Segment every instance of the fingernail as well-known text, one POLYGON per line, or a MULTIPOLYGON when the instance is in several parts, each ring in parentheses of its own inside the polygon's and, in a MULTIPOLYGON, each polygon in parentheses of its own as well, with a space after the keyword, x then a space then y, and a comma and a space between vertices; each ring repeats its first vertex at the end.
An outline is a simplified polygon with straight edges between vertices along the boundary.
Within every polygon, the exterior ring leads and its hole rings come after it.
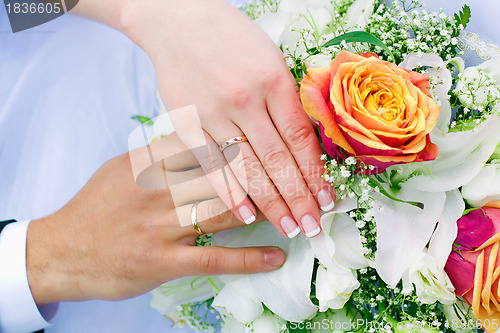
POLYGON ((326 190, 321 190, 318 194, 318 202, 320 206, 321 210, 325 211, 325 212, 329 211, 333 209, 335 205, 335 203, 332 196, 330 192, 326 190))
POLYGON ((241 206, 238 211, 241 217, 244 221, 244 223, 248 225, 252 223, 256 220, 256 218, 252 211, 246 206, 241 206))
POLYGON ((302 218, 301 223, 302 221, 302 226, 305 232, 305 236, 309 238, 311 238, 319 234, 321 231, 320 227, 319 227, 317 222, 311 215, 307 214, 302 218))
POLYGON ((296 222, 290 217, 288 216, 284 216, 280 221, 281 226, 289 238, 293 238, 295 237, 300 233, 300 229, 296 222))
POLYGON ((274 249, 267 250, 265 253, 264 258, 267 265, 274 267, 280 267, 284 264, 285 258, 285 256, 282 250, 278 248, 272 248, 274 249))

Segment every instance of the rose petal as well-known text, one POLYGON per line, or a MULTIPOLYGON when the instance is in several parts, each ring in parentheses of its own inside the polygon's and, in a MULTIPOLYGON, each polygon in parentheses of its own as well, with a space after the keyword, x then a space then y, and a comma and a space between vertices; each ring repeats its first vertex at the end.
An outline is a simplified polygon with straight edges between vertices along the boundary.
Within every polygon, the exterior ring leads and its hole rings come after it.
POLYGON ((457 221, 458 229, 458 234, 455 242, 459 250, 471 251, 480 246, 486 241, 493 236, 494 227, 492 220, 488 217, 483 209, 478 209, 470 212, 466 215, 462 217, 457 221))
POLYGON ((446 264, 445 270, 455 288, 455 292, 458 296, 462 296, 469 292, 473 288, 474 284, 475 265, 472 263, 466 260, 457 253, 453 251, 450 255, 446 264))

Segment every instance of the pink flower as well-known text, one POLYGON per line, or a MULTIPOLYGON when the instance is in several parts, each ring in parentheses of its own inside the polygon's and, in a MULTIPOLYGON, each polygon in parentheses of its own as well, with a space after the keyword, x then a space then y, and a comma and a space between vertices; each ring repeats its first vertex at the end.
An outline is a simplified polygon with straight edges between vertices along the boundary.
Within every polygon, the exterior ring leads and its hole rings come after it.
POLYGON ((483 325, 486 332, 496 332, 499 327, 500 321, 500 259, 498 255, 500 247, 500 209, 494 208, 482 208, 470 212, 458 220, 458 234, 454 244, 452 252, 448 259, 445 269, 456 289, 455 292, 458 296, 462 296, 472 307, 475 316, 483 325))

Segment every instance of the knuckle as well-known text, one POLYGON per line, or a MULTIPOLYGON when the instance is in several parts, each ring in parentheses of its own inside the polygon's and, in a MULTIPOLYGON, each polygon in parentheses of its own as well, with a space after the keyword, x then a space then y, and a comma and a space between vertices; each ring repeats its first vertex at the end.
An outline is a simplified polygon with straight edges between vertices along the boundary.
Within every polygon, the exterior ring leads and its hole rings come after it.
POLYGON ((286 165, 288 165, 289 156, 288 152, 284 149, 273 147, 269 148, 263 156, 263 160, 266 170, 272 171, 276 171, 286 165))
POLYGON ((309 165, 302 166, 300 169, 301 173, 306 180, 310 181, 321 180, 321 178, 324 173, 325 169, 319 165, 315 164, 307 164, 309 165))
POLYGON ((271 212, 276 210, 281 206, 282 202, 277 196, 272 196, 274 197, 269 197, 265 199, 267 200, 262 201, 260 206, 261 210, 265 213, 267 212, 271 212))
POLYGON ((216 203, 211 203, 208 208, 208 219, 210 224, 215 225, 223 225, 231 221, 232 217, 232 213, 223 202, 218 202, 216 203))
POLYGON ((291 207, 295 207, 299 205, 303 205, 304 203, 308 202, 310 198, 309 197, 305 192, 305 188, 301 191, 297 192, 290 196, 289 200, 288 198, 289 206, 291 207))
POLYGON ((200 256, 199 255, 198 263, 200 268, 208 272, 212 272, 217 270, 222 264, 223 259, 222 258, 217 252, 209 251, 205 252, 202 252, 200 256))
POLYGON ((244 177, 247 179, 255 179, 259 178, 260 174, 260 169, 261 164, 259 160, 256 156, 252 154, 244 155, 237 162, 235 167, 236 171, 239 175, 244 177))
POLYGON ((260 77, 264 78, 263 79, 263 83, 264 87, 268 88, 268 91, 275 91, 278 87, 282 87, 284 84, 288 84, 290 82, 288 74, 282 67, 273 66, 272 68, 264 67, 262 68, 260 77))
POLYGON ((226 90, 225 101, 234 107, 239 108, 243 108, 249 105, 252 96, 250 93, 248 88, 246 88, 244 84, 238 83, 236 84, 228 85, 226 90))
POLYGON ((297 121, 292 124, 287 128, 286 128, 284 132, 284 136, 285 140, 290 147, 294 150, 298 150, 300 151, 304 150, 309 149, 313 141, 314 135, 312 128, 309 124, 301 124, 297 121))
POLYGON ((251 257, 247 251, 241 251, 240 258, 239 258, 242 265, 243 271, 246 272, 250 271, 253 267, 251 257))

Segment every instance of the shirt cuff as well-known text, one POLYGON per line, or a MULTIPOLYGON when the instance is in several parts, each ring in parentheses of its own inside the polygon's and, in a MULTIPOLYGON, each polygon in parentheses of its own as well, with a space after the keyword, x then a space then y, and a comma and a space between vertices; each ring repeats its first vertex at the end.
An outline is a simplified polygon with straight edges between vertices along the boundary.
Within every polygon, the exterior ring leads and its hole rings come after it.
POLYGON ((46 305, 42 307, 38 308, 32 296, 27 277, 26 260, 26 244, 27 232, 30 220, 8 224, 0 234, 0 332, 5 333, 21 333, 32 332, 47 327, 57 311, 58 303, 46 305))

